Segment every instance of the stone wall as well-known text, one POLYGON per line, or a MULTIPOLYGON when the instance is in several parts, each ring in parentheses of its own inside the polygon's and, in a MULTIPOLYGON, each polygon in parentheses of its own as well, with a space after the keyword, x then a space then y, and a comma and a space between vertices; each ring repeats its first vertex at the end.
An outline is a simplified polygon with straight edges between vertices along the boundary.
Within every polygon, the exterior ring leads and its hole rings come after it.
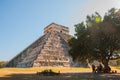
POLYGON ((69 34, 69 30, 68 27, 67 27, 53 23, 51 24, 44 29, 44 32, 45 34, 49 32, 54 31, 60 32, 65 34, 69 34))

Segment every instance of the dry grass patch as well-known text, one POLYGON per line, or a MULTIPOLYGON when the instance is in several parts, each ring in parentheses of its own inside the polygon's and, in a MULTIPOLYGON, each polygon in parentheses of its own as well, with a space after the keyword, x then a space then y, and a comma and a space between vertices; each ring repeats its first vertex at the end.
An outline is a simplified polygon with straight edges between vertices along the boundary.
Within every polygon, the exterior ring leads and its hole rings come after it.
POLYGON ((11 74, 13 74, 22 73, 20 74, 25 73, 33 73, 31 74, 38 72, 40 72, 46 69, 52 69, 52 71, 57 72, 61 71, 59 72, 63 73, 68 72, 89 72, 92 70, 89 68, 52 68, 48 67, 50 68, 1 68, 0 71, 0 77, 1 77, 11 74))
MULTIPOLYGON (((79 80, 80 77, 81 79, 84 75, 84 78, 88 77, 89 79, 91 75, 93 78, 94 76, 99 77, 101 76, 94 74, 96 75, 91 74, 91 68, 52 68, 48 67, 50 68, 1 68, 0 71, 0 80, 37 80, 34 78, 37 78, 35 74, 37 73, 35 72, 40 72, 46 69, 52 69, 52 71, 57 72, 59 72, 65 74, 65 75, 52 77, 48 76, 46 77, 47 76, 43 77, 45 76, 41 77, 43 78, 42 80, 44 80, 45 77, 45 79, 46 80, 49 80, 47 79, 56 80, 60 79, 63 80, 72 80, 76 79, 74 80, 79 80)), ((112 67, 111 66, 112 70, 116 70, 119 72, 118 76, 120 73, 120 67, 112 67)), ((39 75, 38 78, 41 78, 39 75)), ((109 76, 108 74, 107 76, 109 76)))

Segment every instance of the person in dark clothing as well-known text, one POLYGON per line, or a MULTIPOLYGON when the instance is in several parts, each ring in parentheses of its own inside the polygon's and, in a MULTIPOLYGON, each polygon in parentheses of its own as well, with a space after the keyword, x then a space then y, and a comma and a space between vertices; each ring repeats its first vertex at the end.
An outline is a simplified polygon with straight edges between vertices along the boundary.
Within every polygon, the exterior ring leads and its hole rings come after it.
POLYGON ((101 64, 99 64, 99 66, 97 68, 97 72, 100 73, 103 71, 103 68, 101 64))
POLYGON ((95 66, 96 65, 92 64, 92 72, 95 73, 95 66))

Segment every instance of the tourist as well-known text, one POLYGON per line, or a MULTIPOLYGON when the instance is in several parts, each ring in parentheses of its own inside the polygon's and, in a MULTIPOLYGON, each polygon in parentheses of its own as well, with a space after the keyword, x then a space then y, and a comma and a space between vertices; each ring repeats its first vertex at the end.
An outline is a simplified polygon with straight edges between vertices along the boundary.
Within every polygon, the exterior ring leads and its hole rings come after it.
POLYGON ((95 66, 96 65, 92 64, 92 72, 95 73, 95 66))
POLYGON ((95 70, 99 73, 101 73, 103 71, 103 67, 100 63, 98 67, 97 65, 97 70, 95 70))

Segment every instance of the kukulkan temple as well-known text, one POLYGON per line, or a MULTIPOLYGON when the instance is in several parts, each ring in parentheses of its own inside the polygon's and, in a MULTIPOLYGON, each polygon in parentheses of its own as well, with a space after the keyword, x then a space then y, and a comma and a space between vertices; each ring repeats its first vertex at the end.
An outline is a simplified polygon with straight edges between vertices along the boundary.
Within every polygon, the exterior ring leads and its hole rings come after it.
POLYGON ((69 47, 67 41, 70 37, 71 39, 71 35, 69 35, 69 31, 68 27, 63 26, 55 23, 51 23, 51 24, 44 28, 44 35, 42 36, 34 42, 29 46, 26 48, 12 59, 13 60, 10 60, 6 66, 9 67, 71 67, 73 63, 72 58, 69 54, 69 47))

